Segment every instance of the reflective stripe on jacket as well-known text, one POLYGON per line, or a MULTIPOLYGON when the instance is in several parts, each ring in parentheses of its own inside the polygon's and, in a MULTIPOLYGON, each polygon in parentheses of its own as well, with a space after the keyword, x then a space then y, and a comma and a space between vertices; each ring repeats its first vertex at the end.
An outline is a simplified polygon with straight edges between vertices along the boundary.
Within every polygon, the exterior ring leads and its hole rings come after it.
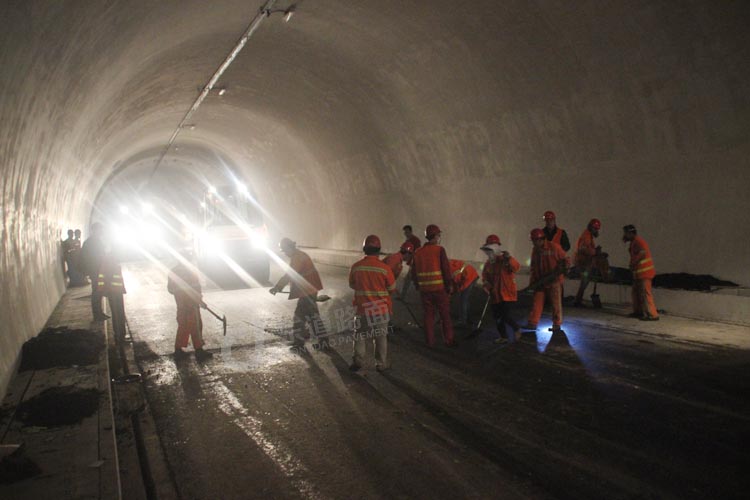
POLYGON ((96 286, 97 292, 103 295, 112 294, 125 294, 126 292, 122 275, 121 266, 112 260, 110 256, 105 256, 99 270, 96 282, 96 286))
POLYGON ((356 308, 359 315, 365 315, 368 309, 376 307, 380 304, 387 305, 388 312, 392 314, 392 303, 391 294, 395 289, 395 279, 391 268, 385 263, 380 261, 377 256, 371 255, 363 258, 352 266, 349 276, 349 285, 354 291, 353 304, 356 308))
POLYGON ((630 244, 629 253, 630 251, 630 264, 633 274, 633 279, 653 279, 656 274, 652 257, 649 246, 643 238, 636 235, 630 244))
POLYGON ((439 245, 429 243, 415 251, 413 265, 413 273, 420 291, 426 292, 441 291, 445 291, 450 285, 445 280, 450 278, 449 268, 447 277, 443 273, 441 257, 445 250, 439 245))

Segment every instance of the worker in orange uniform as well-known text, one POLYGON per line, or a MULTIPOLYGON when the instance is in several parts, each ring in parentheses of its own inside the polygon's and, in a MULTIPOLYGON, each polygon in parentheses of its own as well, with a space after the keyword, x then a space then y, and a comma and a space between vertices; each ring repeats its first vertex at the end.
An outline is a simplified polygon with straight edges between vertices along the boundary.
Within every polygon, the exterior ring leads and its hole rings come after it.
POLYGON ((595 218, 590 220, 586 228, 579 238, 576 246, 575 263, 576 268, 580 271, 580 283, 574 304, 577 307, 583 307, 583 294, 593 275, 597 275, 602 278, 605 278, 608 271, 608 265, 606 260, 607 254, 601 251, 601 246, 596 245, 595 238, 597 238, 601 229, 601 224, 600 220, 595 218))
POLYGON ((390 267, 394 275, 394 279, 398 279, 403 269, 404 262, 410 264, 414 249, 414 245, 410 242, 406 241, 401 246, 399 252, 394 253, 387 256, 383 259, 383 262, 390 267))
POLYGON ((124 305, 124 295, 126 291, 121 268, 119 256, 114 250, 108 249, 102 258, 96 281, 96 285, 98 292, 102 297, 106 297, 111 313, 112 329, 117 340, 123 341, 126 334, 126 321, 124 305))
POLYGON ((437 225, 431 224, 426 227, 425 235, 428 241, 425 245, 415 251, 411 273, 412 280, 420 293, 423 306, 425 335, 428 346, 432 347, 434 343, 434 315, 436 308, 440 316, 443 327, 444 343, 449 347, 456 347, 452 322, 450 316, 450 306, 449 299, 452 286, 452 278, 449 261, 444 248, 440 246, 441 230, 437 225))
POLYGON ((282 291, 286 285, 290 284, 289 300, 298 299, 294 313, 292 348, 302 348, 305 342, 310 336, 307 326, 315 332, 321 347, 325 348, 327 344, 322 342, 326 335, 324 324, 321 318, 317 304, 317 293, 323 288, 320 276, 310 256, 297 248, 295 242, 288 238, 283 238, 279 244, 281 251, 290 258, 289 271, 280 278, 276 285, 269 290, 273 295, 282 291))
POLYGON ((545 227, 543 228, 544 234, 547 240, 556 243, 566 252, 570 251, 571 245, 566 231, 556 226, 556 214, 552 211, 546 211, 543 216, 543 220, 545 221, 545 227))
POLYGON ((536 330, 545 302, 545 298, 551 303, 553 311, 553 331, 561 331, 562 319, 562 286, 569 262, 564 250, 556 243, 547 239, 543 229, 536 228, 531 231, 530 236, 533 246, 530 269, 530 286, 534 287, 533 305, 529 315, 527 326, 523 329, 536 330))
POLYGON ((656 273, 649 246, 643 238, 637 235, 637 231, 634 225, 625 225, 623 229, 623 242, 630 242, 629 250, 630 256, 630 267, 633 277, 632 296, 633 312, 630 316, 646 321, 658 321, 659 317, 652 294, 652 281, 656 273))
POLYGON ((364 241, 363 246, 364 258, 358 261, 352 266, 349 276, 349 285, 354 291, 354 297, 353 304, 356 308, 357 319, 355 323, 353 362, 349 368, 353 371, 359 371, 363 366, 366 353, 366 342, 374 340, 375 344, 375 352, 376 370, 381 371, 388 369, 387 358, 387 336, 389 328, 389 323, 393 313, 391 296, 395 290, 395 279, 391 268, 385 263, 379 260, 378 256, 381 246, 380 238, 376 235, 368 235, 364 241))
POLYGON ((479 277, 478 273, 474 267, 463 261, 455 259, 449 259, 453 286, 453 293, 459 297, 459 321, 453 326, 466 326, 469 322, 468 318, 469 300, 472 287, 478 281, 479 277))
POLYGON ((489 296, 492 307, 492 313, 500 336, 494 342, 498 344, 504 343, 508 341, 506 325, 511 327, 515 341, 519 340, 521 336, 520 327, 511 314, 511 308, 517 301, 517 287, 515 279, 515 275, 520 268, 520 263, 506 251, 502 251, 499 236, 492 234, 487 236, 485 244, 480 248, 489 257, 482 270, 483 288, 489 296))
MULTIPOLYGON (((405 225, 402 229, 406 239, 402 245, 402 246, 408 243, 412 245, 413 249, 411 254, 406 258, 404 259, 404 263, 410 266, 412 265, 411 259, 414 252, 422 246, 420 238, 413 233, 412 225, 405 225)), ((411 283, 411 279, 405 279, 400 294, 401 300, 405 300, 411 283)))
POLYGON ((188 343, 191 339, 197 361, 209 360, 214 354, 204 349, 205 344, 202 334, 202 322, 200 308, 205 308, 205 304, 202 299, 202 292, 199 275, 195 267, 192 263, 192 250, 183 250, 176 266, 172 268, 169 274, 167 288, 168 292, 174 296, 177 312, 176 317, 178 326, 175 341, 174 357, 177 362, 189 355, 184 349, 188 347, 188 343))

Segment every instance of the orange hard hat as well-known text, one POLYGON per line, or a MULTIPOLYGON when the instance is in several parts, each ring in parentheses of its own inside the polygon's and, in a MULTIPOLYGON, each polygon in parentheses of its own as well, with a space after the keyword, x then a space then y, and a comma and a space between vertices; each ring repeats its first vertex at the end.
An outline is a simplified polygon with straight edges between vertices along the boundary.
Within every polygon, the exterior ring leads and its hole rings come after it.
POLYGON ((536 228, 530 231, 530 238, 533 242, 533 240, 541 239, 545 239, 545 235, 543 230, 539 228, 536 228))
POLYGON ((409 242, 406 242, 401 245, 400 250, 402 252, 413 253, 414 251, 414 247, 413 243, 409 242))
POLYGON ((544 221, 545 220, 556 219, 556 216, 554 212, 552 211, 546 211, 543 216, 544 221))
POLYGON ((593 218, 595 219, 591 219, 588 225, 590 227, 598 231, 599 230, 601 229, 601 222, 599 219, 593 218))
POLYGON ((435 224, 431 224, 426 227, 425 231, 425 235, 427 239, 431 239, 441 233, 441 232, 440 228, 436 225, 435 224))
POLYGON ((381 242, 380 238, 376 235, 372 234, 374 235, 368 235, 365 239, 363 243, 363 248, 368 247, 377 248, 381 248, 381 242))
POLYGON ((485 244, 486 245, 494 244, 501 245, 501 242, 498 236, 494 234, 491 234, 487 236, 485 244))

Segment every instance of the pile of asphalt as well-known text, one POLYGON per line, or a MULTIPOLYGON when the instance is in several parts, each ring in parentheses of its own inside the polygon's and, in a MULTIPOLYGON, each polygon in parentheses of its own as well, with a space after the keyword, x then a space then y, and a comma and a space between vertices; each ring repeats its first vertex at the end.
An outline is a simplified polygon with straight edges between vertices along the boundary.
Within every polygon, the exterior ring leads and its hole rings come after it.
POLYGON ((704 291, 709 291, 713 288, 726 287, 737 287, 739 285, 730 281, 721 280, 710 275, 697 275, 686 273, 668 273, 666 274, 660 274, 656 275, 653 281, 653 286, 665 288, 704 291))
POLYGON ((35 370, 56 367, 83 366, 98 363, 100 354, 104 346, 102 334, 82 329, 69 329, 65 327, 45 329, 37 336, 29 340, 23 345, 21 363, 19 371, 35 370))
POLYGON ((92 416, 98 410, 100 394, 97 389, 81 389, 70 386, 48 388, 37 395, 21 403, 17 408, 16 418, 26 426, 41 427, 53 427, 77 424, 85 418, 92 416))

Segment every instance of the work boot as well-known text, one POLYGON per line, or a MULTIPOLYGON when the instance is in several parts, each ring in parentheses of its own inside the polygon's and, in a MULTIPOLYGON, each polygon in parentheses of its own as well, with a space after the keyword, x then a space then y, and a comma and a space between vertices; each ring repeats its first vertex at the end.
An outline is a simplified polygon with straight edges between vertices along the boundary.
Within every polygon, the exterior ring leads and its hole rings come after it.
POLYGON ((573 304, 574 307, 581 308, 586 308, 587 306, 581 301, 575 301, 573 304))
POLYGON ((647 316, 643 316, 638 318, 642 321, 657 321, 661 318, 657 317, 647 316))
POLYGON ((535 331, 537 330, 537 325, 535 324, 528 324, 521 327, 521 330, 530 331, 536 332, 535 331))
POLYGON ((376 368, 376 371, 381 372, 381 373, 386 371, 390 370, 390 366, 379 364, 377 364, 375 368, 376 368))
POLYGON ((458 348, 458 344, 455 340, 453 341, 445 344, 447 348, 454 349, 458 348))
POLYGON ((189 354, 182 349, 179 348, 174 350, 173 356, 176 362, 177 361, 183 360, 189 356, 189 354))
POLYGON ((363 366, 356 362, 354 362, 350 365, 349 370, 353 372, 357 372, 361 370, 363 366))
POLYGON ((515 336, 515 341, 520 341, 522 337, 522 331, 519 329, 518 329, 513 332, 514 338, 515 336))
POLYGON ((634 312, 629 314, 628 313, 627 317, 632 318, 640 318, 644 317, 640 314, 634 312))
POLYGON ((195 354, 196 360, 201 361, 205 361, 213 358, 213 353, 212 353, 201 348, 200 349, 196 349, 195 354))

